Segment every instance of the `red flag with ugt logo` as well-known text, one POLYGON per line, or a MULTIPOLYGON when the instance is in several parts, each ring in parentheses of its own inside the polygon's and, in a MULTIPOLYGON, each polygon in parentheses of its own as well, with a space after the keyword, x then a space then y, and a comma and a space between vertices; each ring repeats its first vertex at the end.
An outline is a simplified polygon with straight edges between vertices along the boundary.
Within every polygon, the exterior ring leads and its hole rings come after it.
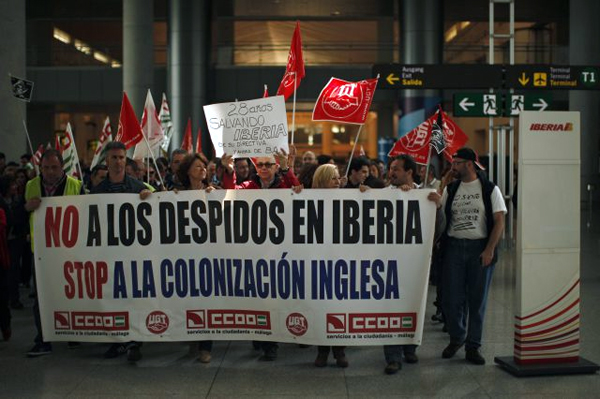
POLYGON ((446 147, 443 152, 445 158, 450 162, 452 162, 452 157, 456 152, 456 151, 462 147, 464 147, 468 140, 467 136, 462 129, 441 109, 438 111, 442 113, 444 139, 446 144, 446 147))
POLYGON ((388 155, 390 158, 402 154, 407 154, 413 157, 417 163, 426 165, 428 160, 428 154, 431 143, 432 131, 438 124, 438 113, 441 113, 443 138, 446 146, 443 150, 443 156, 452 163, 452 156, 457 150, 465 145, 468 140, 466 135, 448 116, 445 112, 439 109, 436 113, 402 137, 395 143, 388 155))
POLYGON ((372 102, 378 79, 377 78, 359 81, 360 82, 350 82, 332 77, 328 83, 321 92, 313 110, 312 121, 329 121, 356 124, 364 124, 372 102))
POLYGON ((287 63, 286 70, 276 94, 277 95, 283 95, 285 100, 290 96, 299 85, 301 80, 305 75, 305 71, 302 50, 302 46, 299 22, 297 22, 293 35, 287 63))
POLYGON ((394 157, 403 154, 407 154, 414 158, 415 162, 419 164, 427 164, 430 145, 430 131, 432 127, 434 119, 434 115, 420 124, 397 141, 389 152, 388 157, 394 157))
POLYGON ((134 111, 125 92, 123 92, 123 98, 119 121, 118 130, 114 140, 115 141, 123 143, 127 149, 133 146, 143 139, 142 129, 138 121, 134 111))

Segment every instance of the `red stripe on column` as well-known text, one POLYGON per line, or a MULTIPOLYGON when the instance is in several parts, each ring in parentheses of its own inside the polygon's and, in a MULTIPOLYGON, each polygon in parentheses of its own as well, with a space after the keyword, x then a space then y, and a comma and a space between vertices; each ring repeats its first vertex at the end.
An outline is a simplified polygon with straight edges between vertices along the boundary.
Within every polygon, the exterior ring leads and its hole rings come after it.
POLYGON ((532 314, 521 317, 517 316, 514 317, 518 319, 519 320, 524 320, 535 316, 540 314, 554 306, 563 299, 580 283, 580 279, 578 279, 568 291, 555 301, 551 304, 544 308, 532 314))
POLYGON ((548 318, 532 324, 524 326, 520 326, 516 324, 514 326, 516 329, 521 330, 530 328, 538 326, 546 323, 556 318, 565 313, 576 305, 580 303, 580 298, 577 298, 573 303, 566 308, 560 312, 548 318))

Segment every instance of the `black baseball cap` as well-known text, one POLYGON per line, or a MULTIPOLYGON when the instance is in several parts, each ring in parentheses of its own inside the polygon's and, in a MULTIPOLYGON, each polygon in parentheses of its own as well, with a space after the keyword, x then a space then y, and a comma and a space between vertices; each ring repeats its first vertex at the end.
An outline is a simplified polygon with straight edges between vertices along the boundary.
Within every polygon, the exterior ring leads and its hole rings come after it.
POLYGON ((479 161, 477 154, 470 148, 466 147, 461 147, 453 156, 453 158, 458 158, 466 160, 472 161, 479 170, 486 170, 483 166, 479 161))

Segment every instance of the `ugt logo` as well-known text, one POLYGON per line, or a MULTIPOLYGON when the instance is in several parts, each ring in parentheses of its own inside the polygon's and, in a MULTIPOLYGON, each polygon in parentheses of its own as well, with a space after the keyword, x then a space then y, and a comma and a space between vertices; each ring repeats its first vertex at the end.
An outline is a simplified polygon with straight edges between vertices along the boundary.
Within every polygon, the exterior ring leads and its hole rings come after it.
POLYGON ((352 82, 350 83, 344 84, 331 89, 328 93, 325 93, 322 109, 324 113, 333 118, 347 118, 349 117, 358 111, 363 100, 363 91, 361 86, 357 83, 352 82))

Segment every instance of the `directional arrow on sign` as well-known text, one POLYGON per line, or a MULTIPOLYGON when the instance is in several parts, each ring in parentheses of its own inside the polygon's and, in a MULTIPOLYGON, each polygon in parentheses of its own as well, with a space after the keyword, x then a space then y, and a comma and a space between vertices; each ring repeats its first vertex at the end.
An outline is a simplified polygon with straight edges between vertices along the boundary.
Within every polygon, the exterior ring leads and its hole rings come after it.
POLYGON ((390 85, 394 85, 396 81, 398 81, 401 79, 398 77, 396 77, 394 73, 390 73, 387 77, 386 79, 387 81, 390 85))
POLYGON ((547 108, 549 104, 542 98, 539 98, 539 102, 535 103, 532 104, 533 107, 538 109, 539 111, 543 111, 547 108))
POLYGON ((472 102, 468 102, 468 97, 465 97, 459 104, 462 109, 466 112, 470 111, 469 110, 469 107, 471 107, 475 105, 476 104, 472 102))
POLYGON ((523 86, 524 86, 528 83, 530 79, 526 76, 525 72, 523 72, 521 76, 518 80, 521 84, 523 86))

